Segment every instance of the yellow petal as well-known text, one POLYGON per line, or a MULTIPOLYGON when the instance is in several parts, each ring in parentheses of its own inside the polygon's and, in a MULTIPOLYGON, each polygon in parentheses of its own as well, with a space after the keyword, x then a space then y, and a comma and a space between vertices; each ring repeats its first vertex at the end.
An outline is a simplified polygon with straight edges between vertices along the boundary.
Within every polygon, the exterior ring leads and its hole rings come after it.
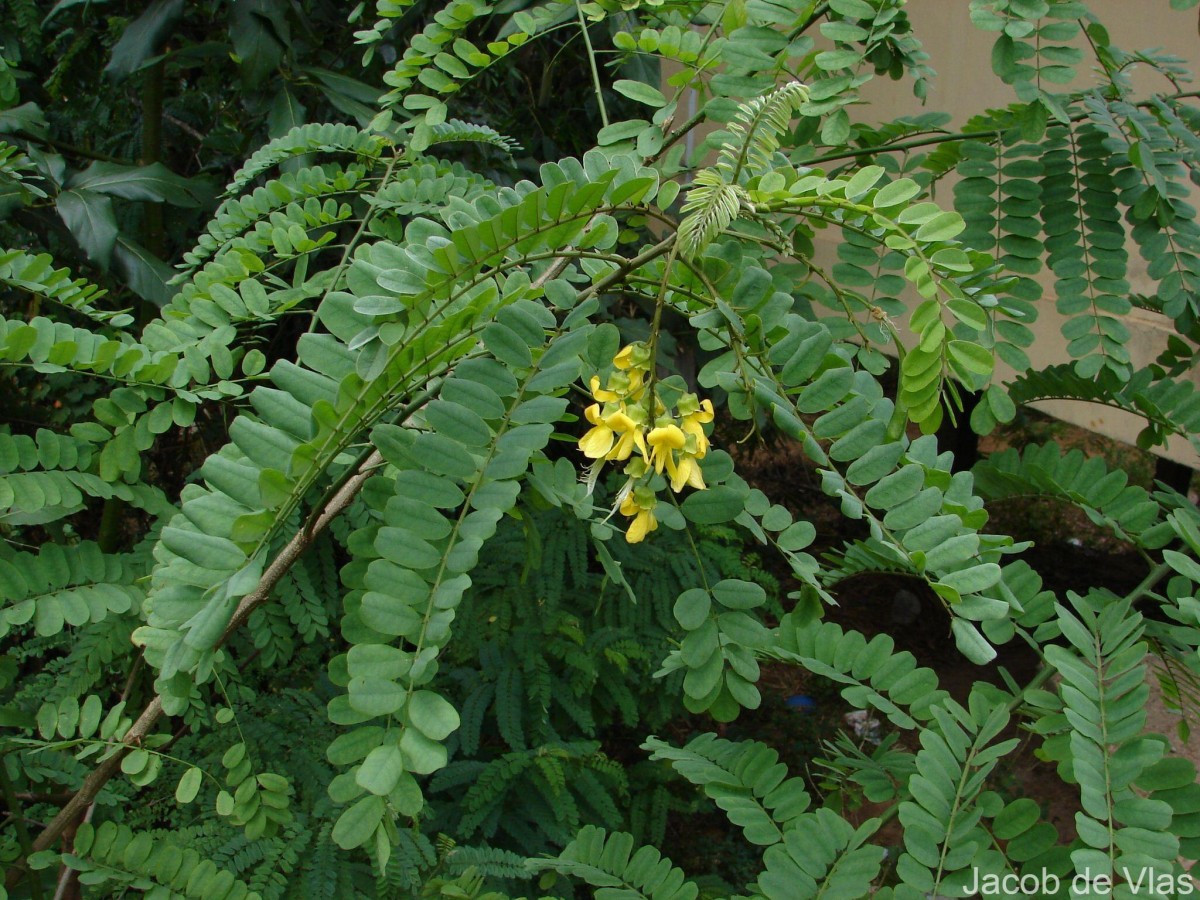
POLYGON ((685 427, 689 435, 694 437, 695 441, 695 451, 694 455, 698 458, 704 458, 707 454, 710 444, 708 439, 701 429, 699 425, 695 425, 694 429, 685 427))
POLYGON ((640 543, 648 533, 657 528, 657 521, 653 513, 647 510, 641 510, 634 519, 626 533, 626 539, 628 543, 640 543))
POLYGON ((652 446, 651 460, 657 472, 662 473, 665 465, 673 472, 674 464, 672 456, 673 450, 682 449, 686 443, 686 435, 676 425, 672 424, 652 429, 647 436, 647 441, 652 446))
POLYGON ((587 458, 600 459, 608 454, 613 444, 614 434, 612 430, 605 425, 601 424, 588 431, 580 440, 580 448, 587 458))
POLYGON ((611 460, 624 460, 630 457, 635 445, 635 441, 640 432, 634 431, 625 431, 617 441, 612 450, 608 453, 607 458, 611 460))
POLYGON ((639 512, 640 508, 635 501, 632 493, 630 493, 623 500, 619 508, 620 514, 627 516, 633 516, 639 512))
POLYGON ((645 373, 639 369, 629 369, 627 373, 627 378, 629 383, 628 392, 629 397, 635 400, 639 400, 645 389, 644 379, 645 373))
POLYGON ((618 432, 624 432, 633 431, 638 428, 637 424, 624 411, 618 411, 606 417, 605 424, 609 427, 618 432))
POLYGON ((672 461, 668 461, 667 467, 671 480, 671 488, 676 493, 680 492, 689 481, 691 471, 695 466, 695 462, 693 458, 689 456, 683 456, 680 460, 679 464, 675 465, 672 461))
POLYGON ((686 443, 686 435, 678 426, 672 424, 665 426, 659 427, 650 431, 647 437, 649 444, 657 449, 682 449, 686 443))
POLYGON ((599 376, 593 376, 590 382, 592 394, 597 401, 604 402, 613 402, 620 399, 620 395, 612 390, 607 390, 600 387, 600 380, 599 376))
POLYGON ((673 490, 677 493, 686 481, 686 475, 681 481, 679 478, 679 470, 675 462, 674 454, 667 450, 664 454, 667 474, 673 490), (676 487, 677 479, 680 486, 676 487))

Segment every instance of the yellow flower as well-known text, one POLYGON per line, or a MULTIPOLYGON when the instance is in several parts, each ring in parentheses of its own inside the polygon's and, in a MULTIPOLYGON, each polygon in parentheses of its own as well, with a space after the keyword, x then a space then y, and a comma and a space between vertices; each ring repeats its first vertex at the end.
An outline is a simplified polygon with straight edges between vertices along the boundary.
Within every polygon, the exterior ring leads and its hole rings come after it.
POLYGON ((671 470, 675 468, 672 451, 683 449, 686 444, 686 435, 679 427, 672 423, 667 425, 657 427, 649 432, 647 439, 650 446, 650 462, 658 473, 662 473, 665 467, 669 466, 671 470))
POLYGON ((654 496, 643 488, 639 488, 627 495, 620 507, 620 511, 623 515, 632 516, 633 520, 626 533, 626 539, 628 543, 637 543, 642 541, 649 532, 656 530, 657 526, 657 520, 653 513, 653 509, 657 502, 654 496))
POLYGON ((706 489, 701 470, 695 456, 684 454, 680 459, 678 466, 673 466, 669 461, 667 466, 671 479, 671 489, 678 494, 686 484, 700 490, 706 489))
POLYGON ((706 486, 699 462, 711 448, 703 427, 715 419, 711 400, 699 400, 694 393, 684 393, 677 402, 673 413, 656 394, 644 397, 653 364, 651 349, 645 342, 634 342, 621 349, 613 359, 614 369, 603 382, 600 375, 590 377, 591 394, 597 402, 585 408, 585 417, 592 426, 580 440, 580 448, 587 457, 597 462, 590 466, 587 481, 590 494, 606 461, 621 461, 626 485, 618 496, 618 510, 632 519, 625 534, 629 543, 641 542, 658 525, 654 510, 658 500, 644 481, 652 471, 667 476, 672 490, 678 494, 686 485, 702 491, 706 486))
POLYGON ((629 398, 636 402, 641 398, 645 388, 644 381, 645 373, 643 369, 631 368, 624 373, 627 384, 626 393, 629 398))
POLYGON ((599 459, 605 457, 611 449, 616 437, 613 430, 600 415, 600 407, 597 403, 588 407, 585 412, 585 418, 595 426, 580 439, 580 447, 586 456, 593 459, 599 459))
POLYGON ((592 376, 590 383, 591 391, 595 400, 603 403, 627 400, 637 402, 644 391, 644 380, 645 374, 641 369, 632 368, 625 371, 618 370, 609 377, 605 387, 601 387, 601 381, 598 375, 592 376))
POLYGON ((620 394, 610 389, 602 389, 600 386, 600 379, 598 375, 592 376, 590 383, 591 391, 594 399, 600 402, 610 402, 619 401, 621 398, 620 394))
MULTIPOLYGON (((704 458, 710 445, 707 437, 704 432, 702 425, 713 421, 714 413, 711 400, 706 399, 699 402, 697 411, 682 416, 681 428, 687 434, 696 437, 696 459, 704 458)), ((683 405, 681 401, 681 413, 683 405)))
POLYGON ((641 426, 623 412, 617 412, 610 416, 606 420, 610 425, 620 436, 615 446, 606 458, 612 460, 624 460, 630 457, 635 446, 645 458, 648 452, 641 426))
POLYGON ((614 358, 613 363, 616 368, 624 370, 630 368, 633 364, 632 358, 635 350, 635 344, 630 344, 621 349, 614 358))
POLYGON ((629 458, 635 446, 646 457, 647 451, 641 426, 630 417, 623 406, 607 415, 602 415, 599 404, 594 404, 585 410, 585 418, 595 426, 580 439, 580 447, 586 456, 593 459, 623 460, 629 458))

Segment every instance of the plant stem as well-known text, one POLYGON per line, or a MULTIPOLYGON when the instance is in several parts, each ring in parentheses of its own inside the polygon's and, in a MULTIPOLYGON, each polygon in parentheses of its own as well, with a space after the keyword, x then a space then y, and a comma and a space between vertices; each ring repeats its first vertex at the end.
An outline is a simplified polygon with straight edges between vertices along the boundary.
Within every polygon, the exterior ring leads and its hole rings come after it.
POLYGON ((627 275, 647 263, 669 251, 676 241, 676 234, 672 233, 668 237, 634 257, 578 294, 577 301, 581 301, 592 295, 600 293, 623 279, 627 275))
POLYGON ((701 109, 694 113, 677 128, 672 131, 665 139, 663 144, 657 152, 646 158, 645 164, 649 165, 661 158, 667 150, 685 136, 698 124, 705 118, 705 112, 701 109))
POLYGON ((583 38, 585 43, 594 90, 603 126, 607 127, 609 122, 602 92, 602 86, 596 62, 595 52, 591 42, 587 24, 578 0, 576 0, 576 10, 583 38))
MULTIPOLYGON (((842 150, 800 161, 802 165, 813 166, 826 162, 850 159, 882 153, 900 152, 944 143, 970 139, 985 140, 993 140, 1002 136, 1009 128, 968 132, 966 131, 938 134, 932 137, 921 138, 873 147, 842 150)), ((1200 97, 1200 91, 1186 91, 1160 97, 1159 99, 1168 101, 1200 97)), ((1072 123, 1088 119, 1088 113, 1079 113, 1069 117, 1072 123)), ((1153 101, 1142 101, 1135 105, 1142 107, 1150 107, 1153 101)))
POLYGON ((646 386, 646 397, 649 404, 648 411, 652 423, 658 414, 655 393, 658 367, 657 357, 662 315, 672 268, 678 254, 679 244, 673 241, 665 263, 663 275, 656 298, 655 307, 650 327, 649 352, 650 370, 646 386))
POLYGON ((1146 595, 1165 577, 1171 574, 1173 570, 1169 564, 1164 561, 1154 566, 1141 582, 1126 596, 1131 604, 1146 595))
POLYGON ((362 217, 354 234, 345 246, 343 253, 325 291, 316 305, 309 325, 309 332, 315 331, 319 321, 315 313, 315 309, 328 298, 331 293, 339 289, 339 283, 356 249, 376 211, 375 199, 387 186, 401 158, 401 154, 395 154, 388 163, 373 196, 368 199, 369 204, 362 217))
MULTIPOLYGON (((286 544, 263 574, 254 590, 242 598, 230 621, 217 641, 214 649, 223 645, 243 626, 255 609, 265 603, 278 583, 322 531, 347 508, 384 458, 375 450, 315 519, 309 532, 299 531, 286 544)), ((123 746, 102 762, 89 774, 80 788, 26 850, 23 845, 23 859, 10 866, 6 878, 6 886, 10 888, 19 882, 30 854, 50 848, 91 804, 104 786, 120 769, 121 761, 128 752, 139 745, 163 713, 162 696, 157 694, 149 703, 122 739, 123 746)))
POLYGON ((16 134, 24 141, 49 147, 64 153, 91 160, 125 165, 129 165, 129 160, 102 153, 42 135, 35 135, 19 130, 16 134))
MULTIPOLYGON (((374 467, 367 468, 367 462, 376 452, 369 446, 360 455, 331 485, 315 508, 314 514, 305 521, 301 533, 310 537, 321 515, 335 496, 353 479, 362 476, 364 472, 373 472, 374 467)), ((430 380, 422 391, 395 416, 395 420, 402 424, 436 395, 441 386, 443 379, 439 376, 430 380)))

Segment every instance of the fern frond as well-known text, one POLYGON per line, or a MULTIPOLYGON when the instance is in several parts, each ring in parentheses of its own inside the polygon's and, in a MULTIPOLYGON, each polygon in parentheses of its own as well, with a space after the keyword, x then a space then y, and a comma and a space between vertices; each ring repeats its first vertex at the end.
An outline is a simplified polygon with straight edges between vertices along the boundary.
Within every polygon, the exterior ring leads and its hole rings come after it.
MULTIPOLYGON (((46 702, 56 702, 68 697, 82 698, 98 689, 111 675, 117 664, 124 664, 132 650, 131 635, 139 623, 135 613, 136 605, 124 614, 107 616, 100 622, 75 627, 69 652, 64 656, 50 662, 45 670, 54 676, 44 695, 46 702)), ((20 704, 28 692, 23 690, 16 695, 16 701, 20 704)))
MULTIPOLYGON (((143 639, 151 641, 157 664, 170 644, 176 648, 162 677, 193 669, 220 633, 238 598, 255 582, 267 546, 334 461, 408 396, 467 354, 478 354, 478 334, 487 325, 494 336, 503 328, 532 353, 526 338, 544 341, 547 313, 527 299, 518 280, 505 293, 489 266, 514 243, 526 254, 551 242, 574 240, 591 221, 590 241, 615 240, 615 231, 599 229, 592 219, 609 191, 621 190, 621 202, 633 202, 653 187, 653 179, 622 174, 630 189, 616 187, 617 169, 596 176, 582 167, 558 167, 552 203, 549 188, 506 192, 479 200, 479 222, 451 233, 429 222, 412 232, 421 238, 422 252, 407 255, 382 242, 361 253, 349 281, 364 297, 335 291, 323 304, 319 318, 333 333, 308 335, 300 341, 300 365, 282 363, 271 372, 277 388, 257 392, 259 417, 244 414, 231 427, 232 444, 205 464, 201 475, 209 484, 184 498, 184 514, 164 530, 163 553, 151 589, 158 592, 143 639), (527 238, 504 236, 499 222, 517 218, 527 238), (191 537, 203 533, 188 514, 191 509, 205 520, 206 542, 191 537), (264 497, 259 474, 268 469, 274 487, 264 497), (476 282, 464 277, 467 270, 492 273, 476 282), (287 474, 277 467, 281 458, 295 458, 287 474), (317 408, 315 435, 309 414, 317 408)), ((460 501, 464 493, 445 474, 464 479, 463 462, 486 467, 490 457, 459 450, 454 467, 444 471, 434 455, 407 456, 407 442, 418 438, 412 429, 389 442, 388 455, 414 479, 440 478, 460 501)), ((442 443, 463 439, 476 448, 485 428, 489 443, 507 432, 511 424, 494 416, 509 405, 492 390, 492 400, 478 405, 495 424, 473 412, 469 434, 455 428, 456 417, 436 419, 439 410, 456 410, 463 404, 448 400, 433 404, 425 414, 443 430, 442 443)), ((473 567, 481 534, 491 535, 499 516, 463 509, 479 533, 469 532, 471 552, 455 552, 458 573, 473 567)), ((502 505, 514 501, 518 471, 507 465, 483 495, 502 505)), ((519 425, 526 460, 550 429, 545 411, 519 425)), ((530 371, 525 380, 543 390, 557 389, 545 374, 530 371)), ((570 356, 552 377, 567 377, 570 356)), ((430 514, 444 522, 444 515, 430 507, 430 514)), ((503 263, 505 271, 521 263, 503 263)), ((435 434, 420 440, 439 442, 435 434)))
POLYGON ((6 634, 14 628, 32 622, 34 633, 45 636, 57 634, 67 625, 76 626, 102 622, 111 615, 124 613, 140 605, 144 591, 133 583, 137 572, 124 565, 121 555, 102 553, 96 544, 86 541, 70 547, 47 541, 36 554, 19 553, 6 557, 0 554, 0 595, 5 605, 0 611, 0 635, 6 634))
POLYGON ((685 215, 679 229, 679 246, 686 257, 697 257, 735 219, 746 197, 740 181, 743 171, 761 172, 769 167, 770 158, 778 148, 781 135, 789 129, 792 116, 808 97, 808 89, 798 82, 792 82, 758 97, 741 107, 728 128, 732 138, 722 145, 716 166, 697 173, 682 211, 685 215))
POLYGON ((241 193, 253 180, 286 160, 316 152, 350 154, 372 160, 378 159, 389 144, 387 140, 378 135, 367 133, 354 126, 343 124, 326 124, 312 123, 297 126, 254 152, 225 188, 224 195, 230 197, 241 193))
POLYGON ((1083 60, 1083 51, 1071 44, 1081 31, 1081 24, 1078 20, 1079 6, 1071 0, 1051 0, 1038 4, 1027 4, 1005 0, 971 0, 971 22, 982 30, 1000 33, 993 51, 993 70, 1004 82, 1013 86, 1019 99, 1025 102, 1036 102, 1040 99, 1052 109, 1061 109, 1059 103, 1048 92, 1055 85, 1066 85, 1075 77, 1075 66, 1083 60))
POLYGON ((333 199, 339 195, 352 196, 364 187, 365 167, 352 165, 346 168, 324 165, 283 173, 248 194, 227 198, 216 210, 194 248, 183 256, 183 270, 175 279, 178 283, 208 259, 233 247, 243 247, 257 253, 269 245, 269 230, 252 248, 247 240, 236 242, 236 238, 251 230, 257 230, 263 221, 279 210, 286 210, 282 220, 308 229, 345 220, 352 214, 349 206, 333 199))
POLYGON ((727 127, 733 139, 723 143, 716 166, 726 184, 739 184, 743 171, 758 174, 769 168, 771 157, 779 149, 781 136, 790 129, 792 118, 809 97, 808 87, 798 82, 789 82, 742 105, 727 127))
POLYGON ((1133 786, 1144 771, 1157 762, 1163 748, 1143 754, 1121 753, 1121 747, 1146 745, 1141 735, 1145 725, 1148 690, 1144 660, 1147 653, 1142 616, 1133 610, 1128 599, 1120 600, 1105 592, 1095 592, 1085 597, 1070 595, 1071 606, 1058 604, 1058 625, 1069 646, 1046 645, 1046 658, 1063 676, 1059 691, 1070 726, 1069 761, 1080 788, 1082 811, 1076 816, 1084 847, 1071 853, 1077 871, 1091 870, 1092 876, 1121 874, 1121 869, 1142 871, 1153 878, 1169 877, 1179 854, 1178 838, 1172 833, 1146 830, 1146 817, 1155 803, 1138 795, 1133 786))
POLYGON ((1162 508, 1144 488, 1128 484, 1128 474, 1118 469, 1110 470, 1101 457, 1086 457, 1077 448, 1064 453, 1053 441, 1043 445, 1028 445, 1020 452, 1012 448, 990 455, 972 469, 980 495, 991 500, 1035 496, 1051 497, 1081 508, 1095 524, 1109 529, 1120 538, 1150 549, 1159 549, 1174 537, 1169 524, 1162 519, 1162 508))
POLYGON ((796 826, 810 803, 802 778, 788 777, 786 766, 780 762, 776 751, 757 741, 728 741, 706 733, 678 749, 652 736, 641 747, 651 751, 651 760, 667 759, 676 771, 701 788, 726 814, 732 823, 742 828, 747 840, 756 845, 769 846, 783 841, 788 832, 796 826))
POLYGON ((899 743, 899 735, 895 733, 884 735, 878 744, 873 746, 855 735, 840 732, 836 738, 825 743, 827 754, 817 764, 830 773, 830 777, 822 782, 838 792, 852 793, 851 784, 860 787, 864 798, 873 803, 883 803, 903 798, 909 778, 916 773, 915 754, 904 749, 899 743))
POLYGON ((841 695, 853 706, 860 709, 874 708, 881 712, 900 728, 912 729, 932 718, 935 710, 949 695, 938 686, 937 675, 932 669, 917 666, 915 658, 908 651, 894 652, 894 641, 886 634, 877 635, 869 641, 858 631, 844 632, 836 623, 814 620, 807 622, 790 613, 780 624, 778 639, 769 652, 777 657, 797 663, 813 673, 845 685, 841 695))
POLYGON ((697 174, 693 186, 681 211, 686 216, 679 226, 678 237, 681 250, 688 257, 695 258, 702 254, 704 250, 737 216, 744 198, 744 191, 740 186, 726 182, 716 170, 708 169, 697 174))
POLYGON ((105 291, 83 278, 73 278, 67 268, 54 268, 53 258, 48 254, 32 255, 19 250, 0 251, 0 284, 25 291, 59 304, 108 327, 121 328, 131 323, 133 318, 123 311, 108 311, 99 309, 93 304, 105 295, 105 291))
POLYGON ((823 584, 830 588, 847 579, 866 573, 890 572, 908 574, 914 574, 904 559, 897 559, 894 553, 884 543, 868 539, 845 543, 842 548, 825 552, 823 556, 826 564, 822 569, 820 577, 823 584))
POLYGON ((1048 264, 1056 276, 1057 310, 1068 318, 1063 327, 1070 356, 1079 360, 1075 369, 1086 378, 1104 366, 1125 377, 1132 371, 1127 346, 1129 333, 1122 320, 1130 311, 1125 233, 1117 206, 1117 192, 1103 135, 1097 128, 1084 126, 1077 129, 1057 127, 1048 131, 1043 158, 1046 174, 1042 181, 1042 215, 1047 234, 1048 264))
POLYGON ((907 783, 912 799, 899 805, 899 817, 905 828, 905 853, 900 857, 895 870, 905 884, 920 892, 952 893, 971 882, 981 868, 977 851, 986 839, 981 826, 982 810, 974 800, 983 789, 988 775, 1003 756, 1012 751, 1019 741, 1014 739, 993 743, 1009 721, 1009 710, 986 691, 977 687, 969 698, 967 709, 948 699, 930 709, 937 728, 921 732, 921 749, 916 756, 916 772, 907 783))
POLYGON ((631 835, 619 832, 609 834, 603 829, 587 825, 556 859, 537 859, 530 862, 531 867, 540 870, 553 870, 576 877, 588 884, 601 889, 596 897, 627 898, 631 900, 695 900, 699 893, 698 887, 685 879, 684 873, 653 848, 644 846, 634 852, 634 840, 631 835))
POLYGON ((879 820, 871 819, 856 828, 832 810, 823 808, 799 816, 785 835, 783 841, 768 848, 763 856, 765 870, 751 887, 768 900, 797 900, 803 898, 858 898, 869 896, 873 882, 879 872, 884 854, 883 848, 865 843, 878 827, 879 820))
POLYGON ((1193 445, 1200 446, 1200 396, 1190 381, 1165 378, 1155 379, 1149 369, 1137 370, 1127 382, 1101 370, 1094 378, 1084 378, 1072 365, 1062 364, 1026 372, 1007 385, 1009 396, 1014 403, 1022 405, 1049 399, 1068 399, 1088 401, 1125 410, 1146 420, 1147 426, 1138 437, 1139 445, 1146 446, 1164 443, 1167 435, 1177 434, 1187 438, 1193 445))
POLYGON ((27 181, 29 177, 38 178, 34 163, 20 148, 4 140, 0 140, 0 182, 6 181, 15 186, 17 193, 26 204, 33 198, 44 198, 48 195, 42 190, 27 181))
POLYGON ((1107 164, 1112 169, 1129 171, 1130 178, 1117 177, 1123 187, 1119 196, 1133 226, 1130 233, 1148 264, 1148 275, 1158 281, 1157 300, 1163 312, 1186 330, 1200 314, 1200 226, 1194 206, 1188 201, 1190 169, 1176 142, 1152 113, 1123 99, 1110 100, 1096 91, 1084 99, 1090 121, 1105 135, 1109 156, 1107 164))
POLYGON ((473 143, 484 144, 509 154, 518 152, 522 149, 519 143, 488 126, 464 121, 452 118, 440 124, 431 127, 432 134, 431 145, 451 143, 473 143))
POLYGON ((199 900, 220 896, 230 900, 261 900, 260 896, 227 870, 220 869, 210 861, 204 860, 193 850, 182 850, 167 841, 156 841, 146 832, 135 833, 128 828, 106 821, 97 828, 86 822, 80 826, 75 836, 73 852, 62 856, 64 864, 87 875, 89 883, 115 882, 119 885, 157 885, 164 891, 170 891, 199 900))

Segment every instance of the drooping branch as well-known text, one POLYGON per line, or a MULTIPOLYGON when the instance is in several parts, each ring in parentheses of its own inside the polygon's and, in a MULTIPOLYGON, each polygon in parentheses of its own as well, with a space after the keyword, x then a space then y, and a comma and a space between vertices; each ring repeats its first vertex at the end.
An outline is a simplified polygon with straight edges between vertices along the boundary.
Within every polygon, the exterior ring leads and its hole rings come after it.
MULTIPOLYGON (((277 584, 312 544, 320 533, 347 508, 382 462, 382 456, 376 450, 367 457, 354 475, 330 499, 313 520, 311 526, 298 532, 279 553, 263 574, 254 590, 243 598, 217 643, 218 647, 227 642, 245 623, 253 612, 267 601, 277 584)), ((80 788, 31 844, 34 853, 50 848, 87 808, 111 778, 115 776, 125 755, 140 744, 163 713, 162 698, 160 694, 151 700, 121 740, 122 746, 89 774, 80 788)), ((25 861, 9 869, 5 882, 10 889, 20 881, 25 861)))
POLYGON ((219 648, 246 622, 253 611, 266 602, 275 586, 292 567, 320 533, 348 507, 366 482, 384 461, 377 449, 365 459, 357 471, 332 497, 307 528, 302 528, 281 551, 262 576, 257 587, 242 599, 217 643, 219 648))

